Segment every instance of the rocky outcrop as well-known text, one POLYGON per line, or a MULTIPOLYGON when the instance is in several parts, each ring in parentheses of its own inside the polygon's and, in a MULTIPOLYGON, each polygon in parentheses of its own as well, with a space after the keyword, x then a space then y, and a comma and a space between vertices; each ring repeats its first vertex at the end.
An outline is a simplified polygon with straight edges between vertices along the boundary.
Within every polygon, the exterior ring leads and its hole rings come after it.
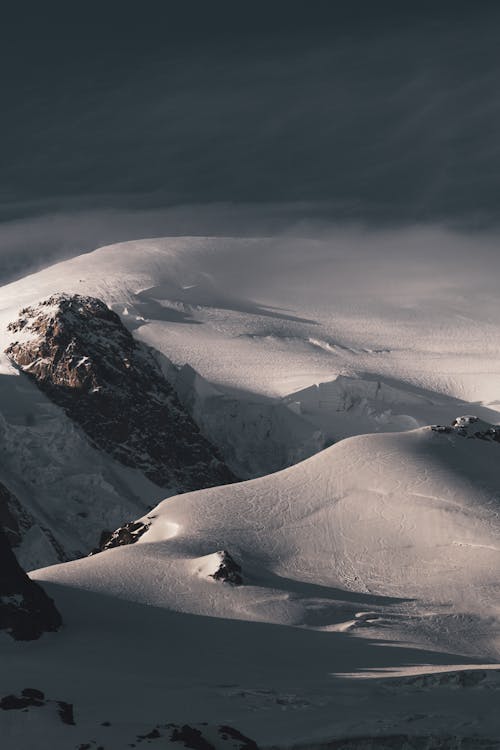
POLYGON ((22 690, 20 695, 11 694, 3 697, 0 701, 0 710, 25 710, 32 707, 41 707, 53 704, 55 707, 60 720, 64 724, 71 725, 75 725, 73 707, 73 705, 64 701, 54 701, 46 700, 43 692, 34 688, 26 688, 22 690))
POLYGON ((0 527, 0 630, 6 630, 15 640, 33 640, 38 638, 45 632, 58 630, 62 623, 62 619, 53 602, 39 585, 30 579, 19 565, 3 531, 0 527))
POLYGON ((181 725, 171 723, 166 725, 157 725, 147 734, 138 736, 136 741, 165 738, 169 740, 169 744, 178 744, 182 747, 194 750, 258 750, 257 744, 238 730, 228 725, 211 726, 207 724, 181 725))
POLYGON ((105 531, 102 532, 98 547, 89 554, 94 555, 100 552, 120 546, 124 546, 135 543, 148 529, 150 524, 138 521, 127 523, 117 529, 113 532, 105 531))
MULTIPOLYGON (((62 546, 51 531, 41 520, 36 518, 23 506, 19 500, 4 484, 0 482, 0 528, 3 528, 9 544, 21 561, 26 551, 26 538, 31 535, 35 546, 39 546, 40 538, 45 546, 49 548, 58 562, 66 561, 68 559, 62 546)), ((34 565, 24 565, 31 569, 38 566, 34 565)))
POLYGON ((432 425, 431 428, 434 432, 449 435, 456 435, 467 438, 475 438, 495 442, 500 442, 500 425, 493 425, 486 422, 473 415, 467 415, 455 418, 450 425, 432 425))
POLYGON ((243 581, 241 573, 242 571, 241 567, 231 556, 225 549, 217 553, 219 560, 219 565, 216 571, 211 576, 214 580, 228 583, 234 585, 242 585, 243 581))
POLYGON ((26 511, 15 496, 4 484, 0 482, 0 526, 3 530, 7 538, 9 545, 13 548, 18 547, 21 543, 24 535, 35 523, 32 517, 26 511))
POLYGON ((114 312, 98 299, 79 295, 55 295, 36 306, 22 309, 18 320, 10 324, 9 329, 19 337, 5 350, 11 361, 28 376, 83 429, 93 443, 124 464, 139 469, 156 484, 179 491, 192 490, 231 482, 237 479, 221 460, 215 448, 201 434, 197 426, 179 401, 172 387, 165 379, 152 351, 135 340, 114 312))

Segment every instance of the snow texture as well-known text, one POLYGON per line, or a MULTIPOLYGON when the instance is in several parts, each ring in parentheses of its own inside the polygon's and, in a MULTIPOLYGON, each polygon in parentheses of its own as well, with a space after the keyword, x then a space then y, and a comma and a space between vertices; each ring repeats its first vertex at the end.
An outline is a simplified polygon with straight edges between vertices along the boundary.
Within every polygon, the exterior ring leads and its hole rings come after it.
MULTIPOLYGON (((173 742, 165 726, 190 727, 218 748, 217 727, 229 726, 264 748, 494 748, 500 741, 497 712, 500 684, 499 527, 500 445, 497 440, 500 313, 494 276, 478 269, 478 257, 454 266, 430 250, 424 262, 402 262, 392 248, 374 258, 326 240, 308 244, 307 256, 298 239, 175 238, 122 244, 77 257, 1 289, 1 350, 13 341, 6 327, 21 308, 60 291, 96 296, 114 309, 137 339, 158 351, 164 372, 209 439, 216 443, 231 467, 243 466, 250 480, 161 499, 132 469, 119 473, 123 496, 113 510, 117 522, 100 525, 108 530, 136 522, 148 527, 135 542, 32 572, 54 600, 66 626, 62 631, 45 635, 26 649, 3 639, 1 694, 18 696, 27 685, 74 706, 74 726, 64 725, 48 713, 0 711, 5 748, 17 750, 42 731, 51 750, 90 743, 118 750, 155 731, 145 742, 173 742), (243 586, 213 579, 224 550, 241 569, 243 586)), ((1 480, 30 513, 41 497, 55 510, 65 507, 60 494, 49 500, 47 475, 61 462, 60 482, 76 475, 116 476, 116 464, 87 444, 65 415, 22 381, 5 358, 1 362, 2 451, 9 458, 1 480), (27 436, 34 442, 20 472, 19 462, 27 436), (50 444, 58 434, 71 435, 72 444, 50 444)), ((92 490, 79 501, 93 513, 104 513, 100 494, 92 490)), ((75 533, 74 516, 66 518, 67 537, 75 533)))

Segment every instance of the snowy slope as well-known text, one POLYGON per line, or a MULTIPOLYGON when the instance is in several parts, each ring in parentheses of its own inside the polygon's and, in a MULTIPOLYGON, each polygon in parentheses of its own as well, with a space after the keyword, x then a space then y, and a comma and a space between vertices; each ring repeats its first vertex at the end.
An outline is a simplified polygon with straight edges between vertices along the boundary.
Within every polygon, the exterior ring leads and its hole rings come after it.
POLYGON ((8 750, 30 746, 41 731, 50 749, 84 746, 122 749, 160 725, 158 743, 166 742, 165 722, 229 724, 265 746, 320 745, 333 737, 425 737, 464 736, 497 741, 499 626, 499 443, 481 422, 438 432, 420 425, 448 422, 458 414, 473 413, 490 423, 497 423, 500 315, 494 280, 495 258, 483 258, 486 272, 476 273, 478 258, 457 265, 431 252, 405 266, 392 246, 372 259, 367 251, 329 242, 283 239, 178 238, 127 243, 102 249, 46 269, 0 290, 0 350, 12 341, 7 326, 21 308, 56 292, 92 294, 112 306, 135 335, 163 355, 164 370, 211 438, 251 476, 303 457, 298 447, 321 448, 319 432, 329 440, 355 435, 296 465, 249 482, 171 497, 144 514, 159 498, 156 488, 135 473, 121 469, 86 444, 80 432, 0 356, 0 403, 4 420, 1 481, 26 503, 54 503, 68 534, 87 528, 65 504, 69 479, 84 493, 77 504, 110 509, 119 524, 141 517, 149 527, 136 544, 33 572, 53 598, 66 623, 64 629, 22 649, 2 635, 1 694, 39 688, 50 702, 25 714, 0 710, 0 722, 8 750), (243 586, 213 580, 224 549, 242 568, 243 586), (74 703, 76 726, 62 726, 52 710, 59 700, 74 703))
POLYGON ((131 514, 143 513, 166 493, 138 471, 124 466, 90 445, 82 431, 77 427, 30 382, 18 377, 5 377, 0 379, 6 404, 0 415, 0 480, 17 499, 32 521, 15 551, 22 566, 28 569, 84 554, 98 544, 101 531, 115 527, 131 514))
MULTIPOLYGON (((410 382, 421 387, 471 401, 495 402, 497 393, 500 315, 494 279, 498 276, 498 260, 492 253, 461 259, 459 263, 433 246, 410 260, 389 242, 371 256, 369 246, 353 247, 347 234, 345 240, 251 239, 183 237, 137 241, 107 247, 63 262, 0 289, 1 350, 11 341, 3 325, 15 318, 19 308, 56 292, 91 294, 111 305, 140 337, 178 363, 187 363, 212 383, 253 393, 284 396, 314 383, 331 380, 338 374, 367 372, 410 382)), ((3 358, 3 371, 11 371, 3 358)))
POLYGON ((138 241, 107 247, 60 263, 0 289, 0 395, 2 464, 0 479, 40 521, 22 561, 31 567, 57 560, 57 553, 43 531, 43 508, 50 502, 64 532, 60 541, 71 557, 94 546, 102 528, 113 528, 162 497, 139 473, 129 473, 95 452, 77 428, 12 368, 3 351, 18 334, 6 329, 22 309, 58 292, 94 295, 113 307, 134 334, 162 355, 165 371, 209 440, 220 449, 229 466, 240 476, 251 478, 282 468, 315 453, 330 442, 356 434, 410 429, 434 422, 448 422, 458 413, 472 412, 491 422, 498 421, 498 379, 500 372, 500 311, 492 279, 497 269, 492 255, 459 261, 433 250, 403 263, 390 239, 372 258, 369 247, 353 246, 348 233, 332 240, 201 238, 172 238, 138 241))
MULTIPOLYGON (((286 746, 344 736, 408 735, 499 737, 493 710, 498 694, 498 661, 500 651, 499 532, 499 444, 496 431, 483 423, 466 420, 454 428, 354 437, 343 441, 300 464, 268 477, 167 499, 143 518, 150 526, 135 545, 113 549, 88 558, 36 571, 32 578, 45 585, 68 622, 60 643, 51 638, 35 647, 14 681, 18 690, 27 681, 78 706, 82 733, 99 717, 112 721, 120 737, 136 722, 230 723, 263 745, 286 746), (212 579, 220 562, 219 550, 227 550, 242 567, 243 585, 236 586, 212 579), (48 659, 58 663, 56 675, 46 675, 48 659), (414 675, 437 672, 420 683, 414 675), (475 664, 479 672, 463 672, 475 664)), ((7 648, 7 664, 17 657, 7 648)))
POLYGON ((325 436, 329 440, 366 432, 406 429, 453 417, 456 413, 472 411, 493 422, 498 420, 498 380, 500 373, 500 312, 494 280, 499 271, 497 257, 479 248, 476 257, 462 255, 457 235, 458 259, 449 254, 450 236, 443 238, 444 249, 429 247, 410 259, 389 238, 372 255, 370 245, 354 244, 348 232, 333 239, 256 238, 252 239, 183 237, 137 241, 106 247, 56 265, 0 289, 0 373, 14 374, 3 352, 14 336, 5 326, 17 317, 19 309, 57 292, 94 295, 112 307, 137 337, 165 356, 165 364, 189 365, 206 386, 227 398, 207 401, 198 392, 185 396, 195 412, 204 417, 207 434, 217 444, 226 440, 231 418, 237 421, 227 458, 248 477, 276 470, 319 449, 325 436), (270 429, 274 446, 267 450, 267 462, 256 456, 270 429), (326 399, 304 391, 325 382, 326 399), (281 408, 284 403, 295 416, 288 418, 281 408), (243 454, 256 454, 244 467, 243 454), (270 403, 281 416, 269 415, 270 403))
POLYGON ((480 635, 482 618, 495 620, 499 613, 499 474, 500 443, 457 431, 443 432, 425 428, 405 433, 360 436, 343 441, 300 464, 273 475, 234 486, 216 488, 167 499, 144 518, 151 526, 136 545, 39 571, 35 577, 188 613, 336 629, 340 621, 328 601, 301 595, 300 584, 331 588, 373 596, 394 597, 394 602, 382 610, 394 629, 419 626, 418 617, 425 619, 425 638, 431 617, 434 630, 431 641, 453 651, 496 658, 500 650, 496 625, 480 635), (202 571, 217 563, 213 554, 225 549, 241 564, 246 585, 236 589, 215 586, 202 571), (414 615, 398 625, 398 612, 414 615), (417 617, 418 607, 409 600, 425 602, 425 608, 417 617))

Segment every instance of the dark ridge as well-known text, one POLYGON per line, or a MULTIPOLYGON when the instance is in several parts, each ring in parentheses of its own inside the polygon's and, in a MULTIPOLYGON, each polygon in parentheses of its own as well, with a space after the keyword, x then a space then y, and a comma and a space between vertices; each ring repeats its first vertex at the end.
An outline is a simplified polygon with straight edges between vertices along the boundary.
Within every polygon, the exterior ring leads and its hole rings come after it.
POLYGON ((8 542, 6 535, 0 526, 0 630, 5 630, 16 640, 31 640, 38 639, 43 633, 58 630, 62 624, 62 619, 52 599, 48 597, 42 587, 28 577, 19 564, 8 542))

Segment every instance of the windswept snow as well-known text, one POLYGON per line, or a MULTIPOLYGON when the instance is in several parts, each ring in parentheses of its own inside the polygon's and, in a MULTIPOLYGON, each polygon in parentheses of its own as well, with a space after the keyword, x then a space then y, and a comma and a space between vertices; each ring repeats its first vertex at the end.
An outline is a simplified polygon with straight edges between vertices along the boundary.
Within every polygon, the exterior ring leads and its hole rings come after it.
MULTIPOLYGON (((120 515, 114 527, 139 519, 149 526, 136 542, 86 558, 37 570, 31 576, 44 585, 63 616, 65 628, 23 651, 3 642, 1 688, 11 693, 30 686, 75 705, 74 739, 120 748, 160 722, 229 724, 264 746, 319 746, 333 737, 397 736, 498 738, 496 708, 499 686, 500 446, 494 426, 499 420, 500 314, 497 297, 498 259, 492 256, 463 258, 459 264, 430 248, 404 263, 393 243, 371 256, 368 247, 353 248, 346 233, 344 240, 169 238, 113 245, 48 268, 0 290, 0 343, 2 351, 13 339, 6 327, 22 307, 59 292, 93 295, 112 307, 137 338, 156 349, 159 362, 206 435, 217 445, 232 468, 250 478, 307 458, 280 471, 237 484, 170 497, 148 511, 154 492, 136 474, 121 472, 91 449, 63 414, 25 383, 0 354, 1 447, 6 460, 0 478, 23 503, 50 503, 50 486, 67 487, 68 476, 97 475, 89 501, 95 509, 108 504, 120 515), (231 585, 213 577, 225 553, 241 568, 242 585, 231 585), (311 456, 331 440, 336 444, 311 456)), ((64 505, 65 489, 54 504, 68 535, 76 520, 72 503, 64 505)), ((15 743, 19 723, 0 714, 15 743)))
MULTIPOLYGON (((423 246, 415 249, 415 258, 399 254, 397 234, 372 256, 369 245, 345 232, 331 239, 261 238, 254 239, 186 237, 143 240, 106 247, 60 263, 0 289, 0 373, 10 376, 16 374, 2 352, 15 336, 6 326, 17 317, 19 309, 59 292, 94 295, 112 307, 136 336, 164 356, 163 364, 208 438, 217 445, 234 471, 244 478, 265 474, 307 457, 333 440, 365 432, 396 431, 452 419, 457 413, 476 413, 491 423, 498 420, 500 361, 500 308, 493 279, 498 276, 498 258, 478 246, 477 255, 464 257, 459 236, 443 232, 444 250, 423 246), (457 240, 457 260, 449 250, 450 239, 457 240), (172 376, 171 362, 182 369, 172 376)), ((26 419, 26 401, 11 401, 12 385, 0 375, 0 400, 15 423, 26 419)))
MULTIPOLYGON (((399 251, 397 234, 371 255, 369 243, 357 242, 347 232, 332 239, 314 240, 287 238, 252 239, 187 237, 145 240, 114 245, 65 261, 2 288, 0 297, 1 343, 7 344, 10 339, 3 326, 16 317, 19 308, 58 292, 91 294, 111 304, 139 337, 179 364, 189 364, 207 380, 225 387, 270 396, 284 396, 314 383, 330 381, 338 374, 369 372, 382 377, 393 377, 427 389, 470 401, 494 402, 498 399, 497 380, 500 370, 500 312, 497 299, 498 258, 488 250, 466 257, 460 249, 462 240, 443 232, 443 249, 422 244, 411 259, 399 251), (454 238, 459 249, 456 260, 447 247, 454 238)), ((3 370, 11 371, 4 358, 3 370)))
POLYGON ((350 599, 382 597, 380 609, 371 607, 373 622, 363 618, 363 624, 398 632, 451 651, 496 658, 500 655, 499 588, 497 575, 500 563, 499 480, 500 444, 477 437, 468 437, 457 431, 443 434, 426 427, 411 432, 361 436, 348 439, 285 471, 249 482, 186 494, 166 500, 144 518, 150 526, 135 545, 37 572, 37 577, 180 612, 329 628, 361 612, 360 606, 347 617, 345 607, 335 608, 331 591, 348 592, 350 599), (214 592, 210 582, 191 576, 198 559, 215 554, 226 549, 243 568, 246 585, 237 591, 214 592))
POLYGON ((115 723, 120 737, 126 729, 122 716, 154 723, 167 714, 172 722, 228 722, 265 746, 320 743, 332 737, 394 735, 498 737, 494 708, 497 702, 500 641, 498 569, 500 564, 499 525, 499 443, 464 432, 462 424, 446 433, 424 428, 407 432, 348 438, 302 463, 273 475, 235 485, 194 492, 166 500, 147 515, 148 528, 135 544, 105 551, 96 556, 36 571, 31 575, 53 595, 68 625, 60 640, 49 639, 27 657, 7 652, 6 665, 16 663, 17 679, 32 683, 75 704, 81 733, 97 715, 115 723), (242 568, 243 585, 232 586, 212 578, 225 549, 242 568), (47 664, 57 662, 57 678, 47 664), (84 686, 92 682, 92 701, 84 686))

